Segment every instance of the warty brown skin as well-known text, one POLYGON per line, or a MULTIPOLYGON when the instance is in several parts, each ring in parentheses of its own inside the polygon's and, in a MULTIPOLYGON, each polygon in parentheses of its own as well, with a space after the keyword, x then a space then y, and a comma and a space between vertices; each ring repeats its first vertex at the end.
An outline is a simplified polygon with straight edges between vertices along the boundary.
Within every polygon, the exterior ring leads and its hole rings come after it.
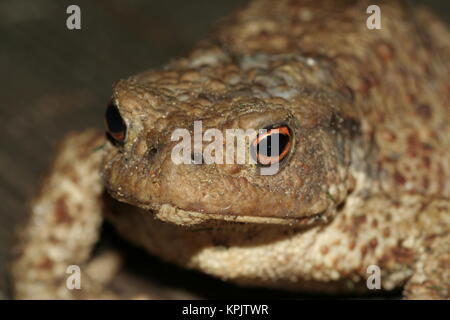
POLYGON ((63 142, 55 166, 31 209, 31 217, 24 229, 13 271, 13 281, 18 298, 36 297, 44 291, 47 297, 95 297, 103 291, 87 289, 77 296, 63 288, 64 265, 85 263, 95 239, 76 227, 80 216, 99 222, 103 213, 124 237, 166 260, 241 284, 334 292, 364 291, 368 265, 381 267, 383 288, 388 290, 404 285, 406 298, 450 298, 449 254, 450 240, 450 107, 450 38, 447 29, 429 11, 409 7, 395 1, 381 3, 382 30, 366 29, 366 9, 372 2, 360 1, 255 1, 221 22, 211 38, 198 44, 188 57, 172 61, 163 68, 146 72, 118 82, 113 89, 113 98, 127 126, 126 142, 118 147, 108 143, 92 154, 71 149, 76 145, 80 151, 105 142, 93 132, 74 134, 63 142), (261 176, 256 165, 174 165, 170 156, 175 143, 169 138, 175 128, 187 128, 192 131, 194 120, 203 120, 203 129, 262 128, 283 123, 293 130, 295 143, 287 161, 275 176, 261 176), (64 240, 65 234, 73 234, 78 240, 69 243, 82 256, 75 259, 64 240), (72 202, 84 203, 84 197, 97 206, 72 209, 72 202), (51 186, 52 179, 72 182, 67 189, 51 186), (102 190, 102 185, 120 203, 88 189, 102 190), (69 219, 60 219, 62 206, 69 219), (90 176, 96 182, 83 183, 90 176), (38 215, 45 217, 44 221, 33 218, 38 215))

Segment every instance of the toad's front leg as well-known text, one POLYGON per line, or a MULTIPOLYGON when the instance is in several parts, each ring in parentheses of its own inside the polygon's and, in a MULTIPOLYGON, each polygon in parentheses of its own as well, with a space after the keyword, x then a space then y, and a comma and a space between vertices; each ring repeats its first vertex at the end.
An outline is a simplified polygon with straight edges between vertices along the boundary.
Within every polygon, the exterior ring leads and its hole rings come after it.
POLYGON ((102 155, 101 148, 105 141, 102 134, 93 130, 70 134, 62 142, 48 176, 44 181, 37 196, 31 204, 29 215, 26 222, 20 231, 12 267, 12 284, 15 298, 22 299, 58 299, 89 298, 109 298, 114 297, 103 289, 99 281, 93 281, 89 274, 90 269, 87 264, 93 247, 98 239, 100 226, 102 221, 102 196, 103 189, 99 173, 102 155), (80 266, 80 289, 69 289, 67 285, 68 269, 72 265, 80 266))

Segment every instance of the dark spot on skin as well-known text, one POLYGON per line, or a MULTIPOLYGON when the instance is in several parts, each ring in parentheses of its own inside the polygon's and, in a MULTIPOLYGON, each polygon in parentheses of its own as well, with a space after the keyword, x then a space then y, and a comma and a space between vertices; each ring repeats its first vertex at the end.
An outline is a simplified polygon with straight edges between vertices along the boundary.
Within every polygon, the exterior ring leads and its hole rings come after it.
POLYGON ((238 165, 234 165, 228 169, 229 174, 238 174, 242 169, 242 167, 238 165))
POLYGON ((439 163, 438 170, 438 192, 442 192, 444 189, 445 185, 445 181, 446 177, 443 167, 441 163, 439 163))
POLYGON ((377 122, 381 123, 385 122, 385 113, 381 111, 382 112, 376 111, 374 114, 374 116, 377 122))
POLYGON ((46 257, 44 257, 40 263, 36 266, 40 269, 51 269, 53 266, 53 262, 50 258, 46 257))
POLYGON ((70 176, 69 177, 71 181, 75 184, 78 184, 79 180, 78 176, 76 174, 72 173, 68 175, 70 176))
POLYGON ((407 248, 400 246, 398 246, 393 248, 391 252, 396 261, 403 264, 408 264, 413 262, 414 260, 414 255, 413 251, 407 248))
POLYGON ((434 149, 433 146, 427 143, 423 143, 421 146, 423 150, 431 152, 434 149))
POLYGON ((354 93, 353 89, 348 86, 343 86, 345 87, 342 87, 340 91, 341 91, 344 96, 351 101, 354 101, 354 93))
POLYGON ((427 120, 431 119, 432 117, 432 110, 430 106, 426 104, 421 104, 417 106, 416 107, 416 113, 423 118, 427 120))
POLYGON ((66 204, 66 200, 65 196, 62 196, 56 201, 55 206, 55 211, 54 215, 56 220, 56 223, 61 224, 65 223, 70 224, 73 220, 73 218, 69 215, 66 204))
POLYGON ((424 212, 427 207, 428 207, 428 203, 426 202, 422 202, 420 206, 419 212, 424 212))
POLYGON ((390 229, 387 227, 386 226, 383 230, 383 236, 386 238, 390 237, 390 229))
POLYGON ((425 167, 426 169, 430 169, 431 163, 431 161, 429 157, 428 156, 424 156, 422 159, 425 167))
POLYGON ((328 247, 326 246, 322 246, 320 249, 320 251, 322 255, 326 255, 329 251, 328 247))
POLYGON ((394 48, 389 44, 384 42, 380 42, 377 46, 376 48, 376 52, 377 56, 385 62, 391 61, 393 57, 395 53, 395 52, 394 48))
POLYGON ((360 216, 356 216, 353 218, 353 222, 356 227, 360 226, 361 225, 366 222, 366 216, 362 215, 358 215, 360 216))
POLYGON ((359 87, 359 90, 362 95, 367 95, 370 89, 374 87, 378 84, 377 81, 377 80, 374 76, 369 74, 361 79, 359 87))
POLYGON ((387 163, 393 163, 397 162, 398 158, 398 156, 393 154, 390 154, 390 155, 383 157, 382 162, 379 162, 379 166, 382 167, 382 163, 386 162, 387 163))
POLYGON ((352 251, 354 250, 356 245, 356 241, 353 239, 352 239, 349 245, 349 250, 352 251))
POLYGON ((60 243, 60 240, 54 237, 55 236, 50 236, 49 239, 52 244, 56 244, 60 243))
POLYGON ((428 176, 424 176, 422 179, 422 186, 425 191, 428 190, 430 183, 428 176))
POLYGON ((360 229, 360 226, 366 222, 366 216, 362 215, 358 215, 351 218, 351 220, 346 226, 344 232, 348 232, 352 237, 357 237, 358 233, 360 229))
POLYGON ((315 271, 321 271, 323 267, 322 265, 314 265, 313 268, 315 271))
POLYGON ((369 243, 369 245, 370 249, 375 250, 378 244, 378 240, 375 238, 373 238, 369 243))
POLYGON ((394 179, 397 183, 401 185, 405 184, 406 180, 398 171, 395 171, 394 175, 394 179))
POLYGON ((383 132, 383 136, 384 140, 389 141, 387 142, 392 142, 396 141, 396 135, 392 132, 387 130, 383 132))
POLYGON ((368 246, 366 245, 365 245, 361 247, 361 254, 363 257, 367 254, 368 250, 368 246))
POLYGON ((413 149, 409 149, 407 153, 407 155, 412 158, 413 158, 417 157, 418 153, 417 155, 417 150, 413 149))
POLYGON ((421 141, 420 140, 416 134, 410 134, 407 139, 408 147, 408 155, 412 157, 416 157, 422 147, 421 141))
POLYGON ((407 94, 406 98, 408 103, 412 103, 416 101, 416 96, 414 94, 408 93, 410 94, 407 94))
MULTIPOLYGON (((385 220, 387 221, 385 222, 389 222, 392 221, 392 217, 390 213, 387 213, 386 216, 385 220)), ((398 207, 399 205, 399 203, 397 202, 393 202, 394 207, 398 207)))
POLYGON ((372 224, 372 228, 377 228, 378 226, 378 222, 376 218, 374 220, 373 218, 372 224))
POLYGON ((362 256, 364 256, 370 251, 374 251, 378 244, 378 242, 376 238, 371 239, 368 243, 361 247, 361 252, 362 256))
POLYGON ((338 269, 339 263, 341 258, 338 255, 336 258, 335 256, 332 260, 332 266, 336 269, 338 269))

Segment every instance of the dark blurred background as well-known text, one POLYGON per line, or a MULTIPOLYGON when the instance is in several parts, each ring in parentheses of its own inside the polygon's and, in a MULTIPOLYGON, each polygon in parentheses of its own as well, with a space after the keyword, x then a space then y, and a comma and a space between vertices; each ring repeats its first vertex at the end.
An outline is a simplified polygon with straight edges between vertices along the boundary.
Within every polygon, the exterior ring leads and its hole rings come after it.
MULTIPOLYGON (((8 298, 7 265, 14 227, 24 215, 26 203, 37 189, 39 180, 48 164, 57 141, 68 131, 95 126, 102 127, 104 108, 109 98, 112 85, 117 80, 164 63, 170 59, 185 54, 195 42, 207 33, 214 21, 246 2, 245 0, 160 0, 156 1, 134 0, 79 0, 75 1, 55 0, 0 0, 0 109, 2 134, 0 138, 0 298, 8 298), (66 7, 74 3, 81 7, 82 31, 71 31, 66 28, 66 7)), ((254 295, 254 290, 238 291, 231 286, 197 275, 160 265, 155 272, 158 276, 169 273, 168 285, 175 291, 184 279, 189 278, 190 286, 198 289, 198 281, 205 283, 205 288, 194 295, 201 297, 233 297, 254 295), (223 289, 224 295, 216 294, 223 289)), ((428 5, 444 19, 450 22, 450 1, 413 1, 428 5)), ((153 265, 159 262, 150 260, 145 263, 153 265)), ((273 293, 268 292, 267 297, 273 297, 273 293)), ((136 255, 142 254, 137 250, 136 255)))

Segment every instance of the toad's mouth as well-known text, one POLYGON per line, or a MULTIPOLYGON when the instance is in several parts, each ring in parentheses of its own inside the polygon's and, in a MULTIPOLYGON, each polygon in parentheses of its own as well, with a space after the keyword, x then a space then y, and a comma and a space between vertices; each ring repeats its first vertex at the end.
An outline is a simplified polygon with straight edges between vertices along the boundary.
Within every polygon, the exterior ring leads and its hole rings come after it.
POLYGON ((139 200, 129 194, 106 188, 106 190, 110 197, 117 201, 141 208, 154 216, 158 219, 162 221, 186 227, 203 224, 216 221, 243 223, 303 226, 307 227, 329 222, 333 214, 326 209, 314 211, 305 216, 273 216, 267 215, 265 216, 226 212, 228 213, 203 210, 197 210, 190 208, 185 208, 166 202, 158 203, 139 200))
POLYGON ((281 225, 313 226, 318 223, 324 223, 327 219, 325 215, 321 213, 306 217, 296 218, 267 217, 257 216, 233 215, 228 214, 208 213, 195 211, 185 210, 169 204, 162 204, 159 208, 151 210, 159 220, 183 226, 193 226, 206 223, 209 221, 221 221, 243 223, 270 224, 281 225))

